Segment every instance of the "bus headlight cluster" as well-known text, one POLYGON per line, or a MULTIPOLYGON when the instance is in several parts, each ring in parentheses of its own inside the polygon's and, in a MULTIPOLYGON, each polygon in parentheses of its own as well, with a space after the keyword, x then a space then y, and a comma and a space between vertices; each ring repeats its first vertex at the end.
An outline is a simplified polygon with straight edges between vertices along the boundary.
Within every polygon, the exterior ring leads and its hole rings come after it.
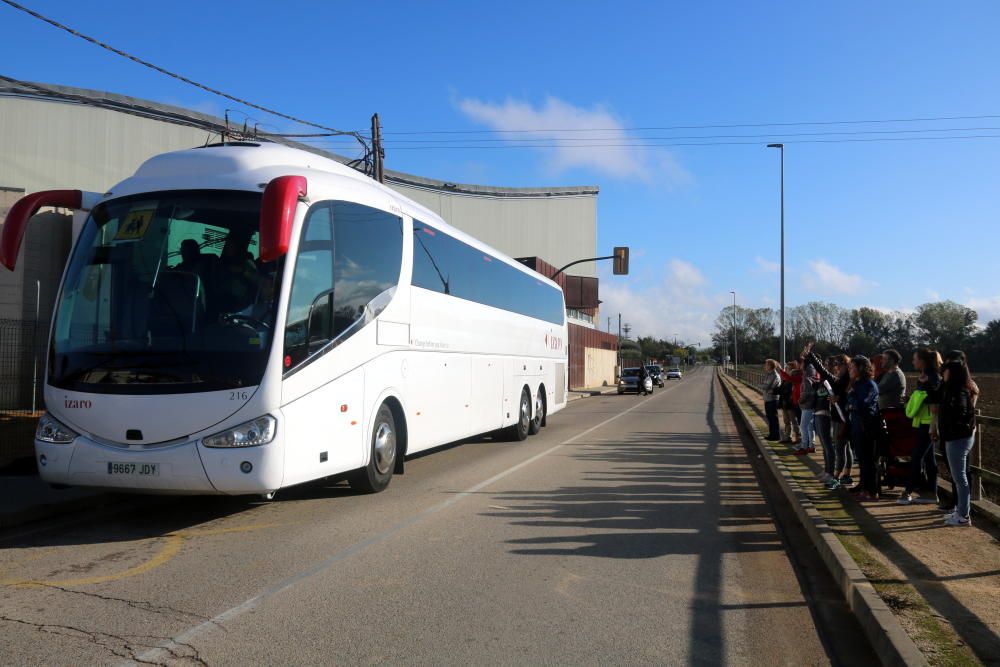
POLYGON ((226 431, 209 436, 202 439, 202 444, 207 447, 216 448, 251 447, 266 444, 272 441, 276 432, 276 420, 269 414, 248 422, 244 423, 226 431))
POLYGON ((36 439, 40 441, 56 444, 70 444, 78 435, 76 432, 46 413, 40 419, 36 431, 36 439))

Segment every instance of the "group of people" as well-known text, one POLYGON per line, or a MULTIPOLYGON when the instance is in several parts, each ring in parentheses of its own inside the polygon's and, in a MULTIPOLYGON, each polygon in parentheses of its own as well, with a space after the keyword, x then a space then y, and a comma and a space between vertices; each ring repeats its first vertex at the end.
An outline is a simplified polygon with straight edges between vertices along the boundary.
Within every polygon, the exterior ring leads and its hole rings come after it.
POLYGON ((914 430, 908 480, 897 502, 901 504, 936 504, 947 513, 944 520, 948 526, 969 526, 971 498, 967 469, 968 458, 974 443, 976 423, 975 407, 979 394, 964 353, 955 349, 944 356, 930 348, 916 350, 912 363, 920 375, 912 392, 907 393, 907 379, 900 367, 901 355, 891 348, 872 358, 840 354, 821 360, 808 344, 798 359, 789 361, 784 368, 772 358, 765 362, 765 376, 761 385, 769 431, 766 439, 791 445, 798 456, 815 452, 815 439, 819 438, 824 458, 823 480, 828 489, 846 488, 863 502, 880 500, 881 480, 878 470, 878 458, 887 448, 889 435, 883 413, 902 409, 914 430), (940 442, 951 472, 955 491, 955 504, 941 502, 938 492, 938 466, 935 454, 935 444, 940 442), (860 476, 856 483, 852 474, 856 464, 860 476))

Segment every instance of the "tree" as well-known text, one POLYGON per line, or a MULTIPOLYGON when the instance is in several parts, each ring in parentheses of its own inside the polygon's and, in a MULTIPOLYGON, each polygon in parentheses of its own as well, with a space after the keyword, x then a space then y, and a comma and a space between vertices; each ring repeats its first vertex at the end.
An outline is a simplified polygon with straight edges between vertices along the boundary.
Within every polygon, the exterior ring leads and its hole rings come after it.
POLYGON ((917 307, 914 320, 921 333, 922 342, 941 351, 965 347, 973 336, 978 315, 976 311, 949 300, 940 302, 926 303, 917 307))
POLYGON ((867 307, 861 307, 850 311, 849 319, 850 324, 847 330, 847 349, 851 352, 857 354, 871 354, 889 347, 890 335, 893 328, 893 315, 867 307))

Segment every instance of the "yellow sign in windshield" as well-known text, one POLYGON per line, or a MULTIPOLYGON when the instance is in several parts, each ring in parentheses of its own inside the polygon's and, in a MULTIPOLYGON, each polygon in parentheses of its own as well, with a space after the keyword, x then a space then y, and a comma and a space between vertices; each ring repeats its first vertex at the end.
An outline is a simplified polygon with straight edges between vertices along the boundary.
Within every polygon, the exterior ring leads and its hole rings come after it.
POLYGON ((115 240, 139 240, 144 236, 152 220, 156 209, 137 209, 129 212, 119 227, 115 240))

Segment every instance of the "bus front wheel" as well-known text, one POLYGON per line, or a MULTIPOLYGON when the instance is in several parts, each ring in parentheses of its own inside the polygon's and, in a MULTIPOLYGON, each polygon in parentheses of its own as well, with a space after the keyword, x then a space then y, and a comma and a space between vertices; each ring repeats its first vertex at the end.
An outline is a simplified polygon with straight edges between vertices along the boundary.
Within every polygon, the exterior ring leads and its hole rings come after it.
POLYGON ((370 445, 371 450, 368 464, 354 473, 348 480, 352 488, 363 493, 376 493, 385 489, 391 480, 395 467, 397 454, 397 440, 395 419, 391 410, 387 404, 382 404, 377 412, 374 420, 370 445))

